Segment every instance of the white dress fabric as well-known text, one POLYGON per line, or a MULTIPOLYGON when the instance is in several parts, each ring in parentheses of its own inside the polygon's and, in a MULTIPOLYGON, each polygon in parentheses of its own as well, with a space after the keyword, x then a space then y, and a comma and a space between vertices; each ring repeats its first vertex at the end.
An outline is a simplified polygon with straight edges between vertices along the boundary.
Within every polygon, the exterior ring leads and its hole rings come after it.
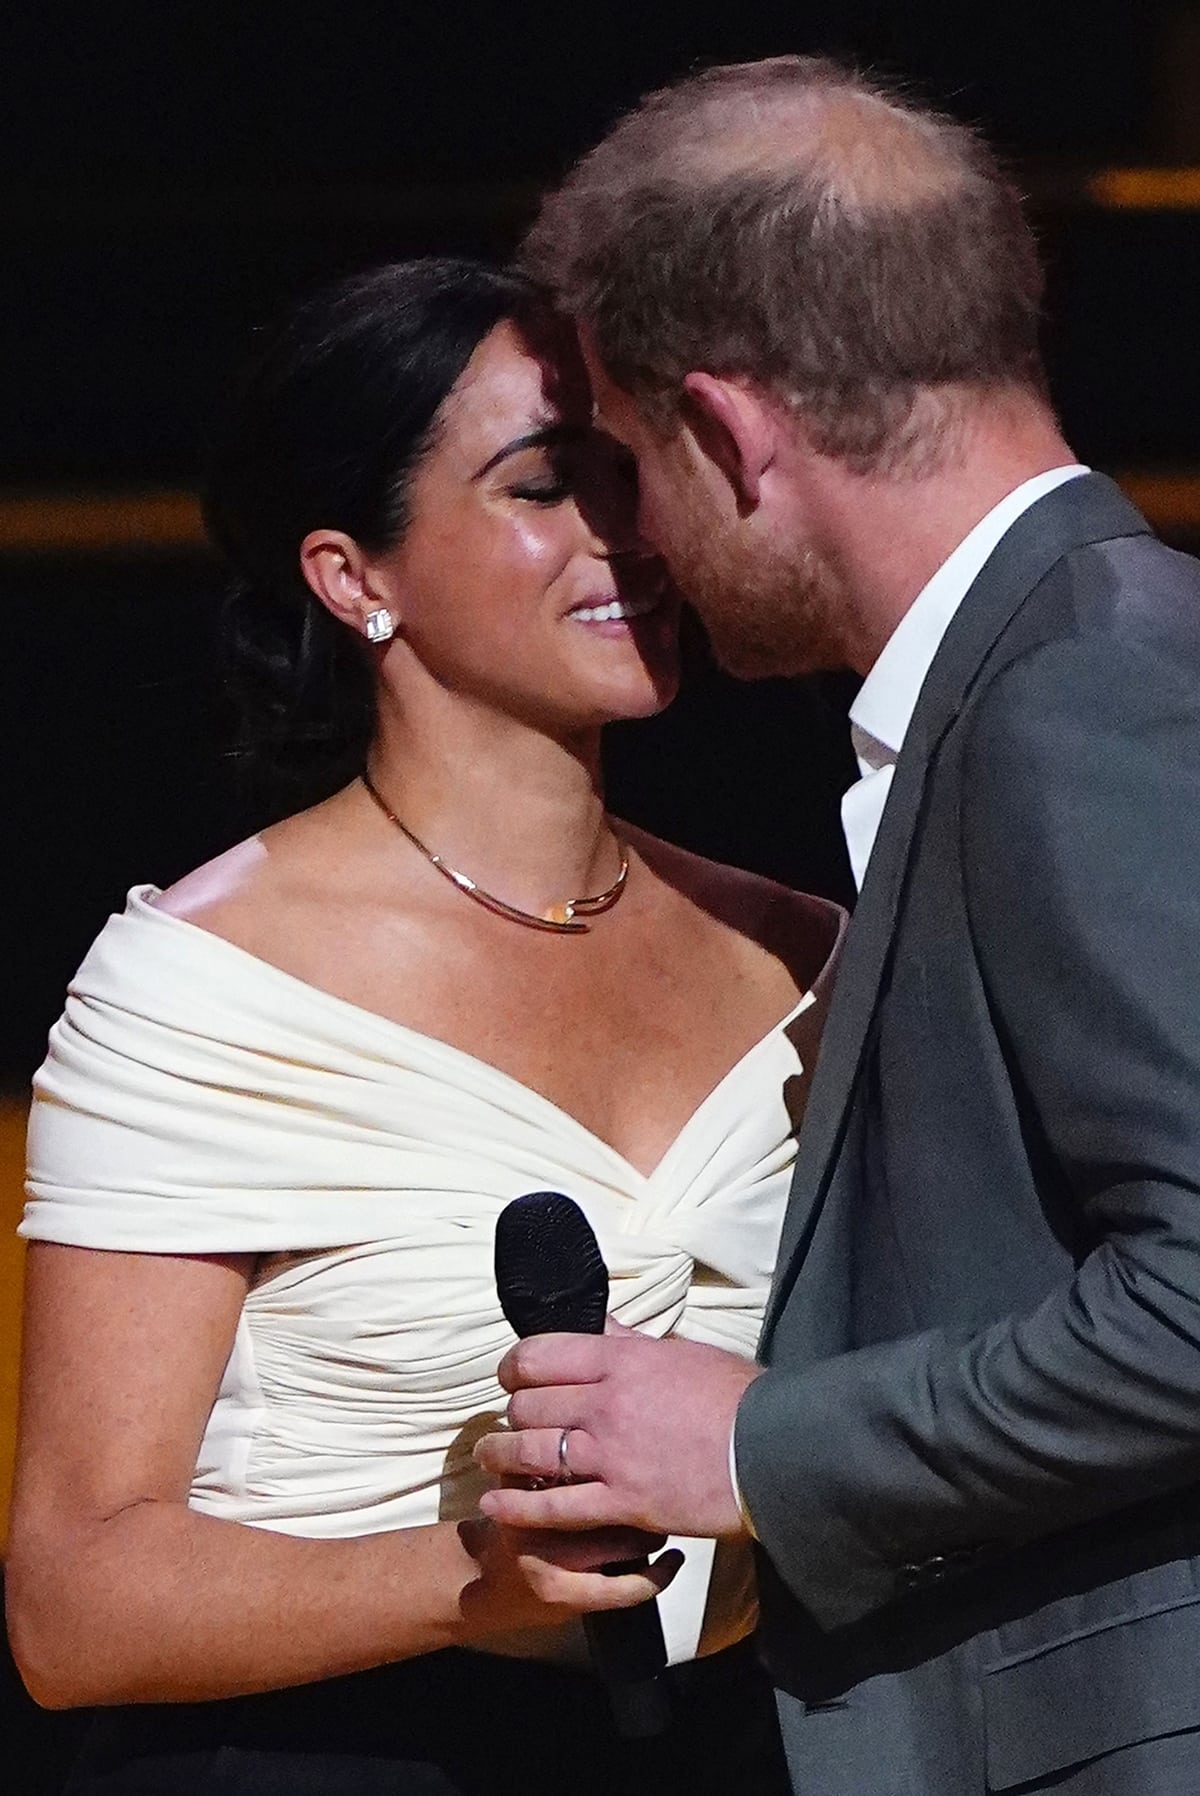
MULTIPOLYGON (((548 1099, 471 1054, 325 993, 154 905, 155 887, 142 887, 101 933, 75 978, 34 1087, 23 1236, 91 1248, 180 1253, 252 1253, 260 1257, 197 1463, 190 1503, 204 1513, 302 1536, 345 1537, 472 1514, 482 1485, 470 1449, 504 1411, 496 1364, 514 1340, 498 1304, 492 1268, 495 1218, 510 1199, 534 1189, 562 1190, 579 1202, 596 1232, 611 1276, 610 1310, 620 1321, 658 1336, 674 1333, 752 1356, 770 1281, 795 1147, 783 1086, 801 1067, 783 1021, 735 1064, 693 1114, 649 1177, 548 1099)), ((712 1544, 684 1542, 687 1563, 660 1605, 673 1661, 728 1641, 748 1626, 748 1577, 718 1579, 726 1614, 706 1614, 712 1544)), ((574 1657, 579 1642, 567 1632, 525 1650, 574 1657)))

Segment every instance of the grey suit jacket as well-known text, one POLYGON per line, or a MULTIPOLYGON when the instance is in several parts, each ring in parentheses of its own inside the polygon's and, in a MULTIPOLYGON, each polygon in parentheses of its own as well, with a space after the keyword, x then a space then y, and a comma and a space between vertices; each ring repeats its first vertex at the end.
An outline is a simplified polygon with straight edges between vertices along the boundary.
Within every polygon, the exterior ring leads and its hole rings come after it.
POLYGON ((847 945, 808 1105, 762 1353, 769 1370, 749 1388, 736 1424, 739 1477, 764 1550, 764 1649, 781 1689, 788 1747, 801 1796, 955 1796, 1036 1786, 1095 1796, 1200 1791, 1200 565, 1165 548, 1107 479, 1089 475, 1042 498, 1004 537, 946 633, 911 722, 847 945))

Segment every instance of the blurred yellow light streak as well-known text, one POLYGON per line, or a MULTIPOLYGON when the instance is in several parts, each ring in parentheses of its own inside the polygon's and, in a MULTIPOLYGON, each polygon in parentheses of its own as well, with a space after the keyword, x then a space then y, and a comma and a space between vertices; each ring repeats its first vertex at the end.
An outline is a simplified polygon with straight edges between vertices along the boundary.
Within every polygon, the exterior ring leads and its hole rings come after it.
POLYGON ((1200 531, 1200 472, 1144 472, 1128 471, 1115 476, 1122 489, 1156 529, 1168 534, 1174 531, 1200 531))
POLYGON ((205 547, 198 500, 192 492, 174 490, 112 492, 40 492, 0 494, 0 553, 55 556, 189 552, 205 547))
MULTIPOLYGON (((0 556, 73 557, 193 554, 206 548, 197 496, 184 490, 149 490, 140 492, 0 494, 0 556)), ((1200 532, 1200 470, 1156 471, 1119 471, 1114 478, 1159 530, 1200 532)))
POLYGON ((1086 193, 1093 202, 1105 208, 1128 210, 1200 210, 1200 166, 1110 168, 1092 174, 1086 181, 1086 193))

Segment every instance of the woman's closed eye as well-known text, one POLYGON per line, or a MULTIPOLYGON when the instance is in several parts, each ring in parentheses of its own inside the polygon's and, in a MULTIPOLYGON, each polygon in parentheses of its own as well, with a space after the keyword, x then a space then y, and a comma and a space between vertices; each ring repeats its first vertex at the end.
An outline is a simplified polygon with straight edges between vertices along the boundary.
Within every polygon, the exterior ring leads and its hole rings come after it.
POLYGON ((506 485, 507 492, 516 499, 537 505, 548 506, 559 504, 575 496, 585 475, 583 455, 579 444, 569 441, 540 446, 536 451, 528 451, 514 460, 506 485))
POLYGON ((548 474, 509 485, 509 492, 515 498, 539 505, 551 505, 560 503, 573 495, 574 483, 567 476, 559 474, 548 474))
POLYGON ((527 503, 549 507, 573 500, 586 503, 589 495, 598 500, 602 494, 618 491, 636 496, 638 485, 637 462, 632 453, 605 433, 593 431, 578 439, 560 443, 542 451, 534 467, 526 463, 508 483, 507 490, 512 497, 527 503))

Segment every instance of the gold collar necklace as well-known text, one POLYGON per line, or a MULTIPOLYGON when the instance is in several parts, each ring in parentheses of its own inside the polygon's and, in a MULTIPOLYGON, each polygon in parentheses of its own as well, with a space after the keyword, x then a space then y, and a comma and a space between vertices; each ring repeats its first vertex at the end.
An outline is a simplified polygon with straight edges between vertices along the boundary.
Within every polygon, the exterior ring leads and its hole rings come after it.
POLYGON ((618 876, 610 887, 595 896, 574 898, 551 906, 541 915, 530 913, 508 903, 483 889, 467 875, 449 865, 442 857, 431 851, 391 809, 364 770, 360 777, 368 794, 382 813, 431 864, 458 889, 495 914, 530 928, 562 934, 587 932, 590 926, 580 917, 597 915, 614 907, 624 890, 629 870, 628 855, 620 839, 613 835, 622 859, 618 876))

